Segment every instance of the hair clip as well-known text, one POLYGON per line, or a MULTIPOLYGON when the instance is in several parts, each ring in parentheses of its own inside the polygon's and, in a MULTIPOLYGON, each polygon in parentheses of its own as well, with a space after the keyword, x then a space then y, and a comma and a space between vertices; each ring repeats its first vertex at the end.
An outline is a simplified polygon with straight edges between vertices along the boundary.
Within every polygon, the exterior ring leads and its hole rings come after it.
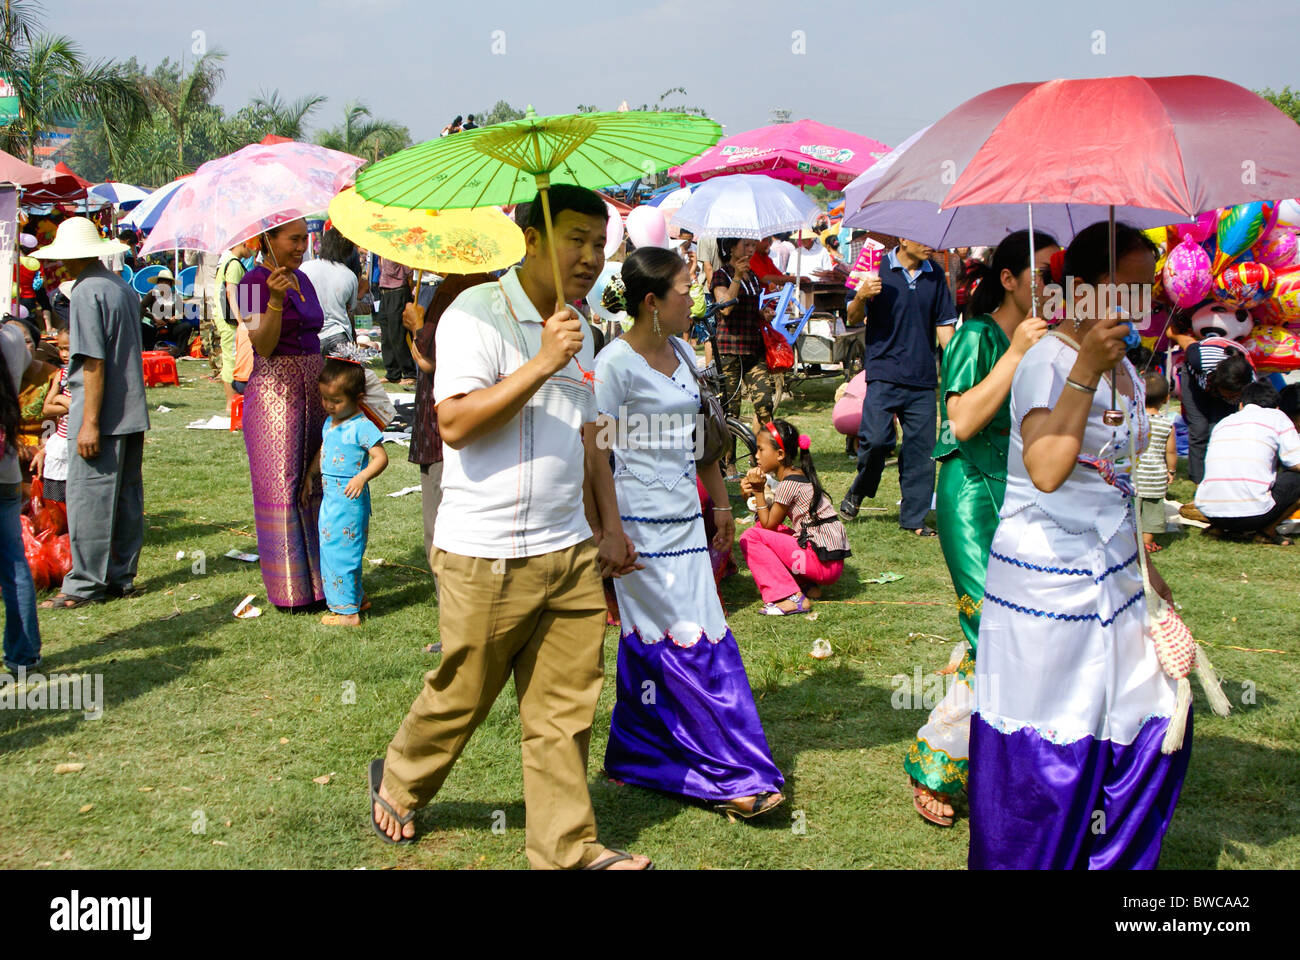
POLYGON ((798 438, 798 443, 799 449, 806 451, 810 450, 811 440, 810 436, 806 434, 800 434, 798 438))

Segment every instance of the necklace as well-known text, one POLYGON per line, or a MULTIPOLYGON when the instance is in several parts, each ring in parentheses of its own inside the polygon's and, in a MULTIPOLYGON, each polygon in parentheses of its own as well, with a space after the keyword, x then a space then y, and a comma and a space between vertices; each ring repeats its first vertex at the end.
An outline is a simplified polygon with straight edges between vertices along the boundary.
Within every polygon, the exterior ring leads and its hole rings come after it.
MULTIPOLYGON (((520 321, 514 311, 513 306, 508 295, 505 290, 503 284, 499 279, 498 284, 502 297, 511 316, 517 326, 521 327, 520 321)), ((572 361, 582 374, 583 380, 589 384, 594 385, 597 381, 594 372, 584 369, 575 354, 572 358, 572 361)))

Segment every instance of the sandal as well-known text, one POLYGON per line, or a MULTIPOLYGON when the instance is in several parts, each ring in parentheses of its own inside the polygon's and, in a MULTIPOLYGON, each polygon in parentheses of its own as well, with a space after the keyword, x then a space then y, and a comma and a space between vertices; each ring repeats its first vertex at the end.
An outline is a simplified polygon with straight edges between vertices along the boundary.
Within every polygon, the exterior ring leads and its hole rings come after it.
POLYGON ((914 807, 920 816, 927 821, 941 827, 952 827, 954 823, 954 817, 940 814, 926 808, 924 800, 937 800, 942 803, 951 803, 944 795, 939 794, 920 784, 912 778, 914 807))
POLYGON ((924 538, 937 537, 937 531, 923 524, 920 528, 902 528, 916 536, 924 538))
POLYGON ((1292 540, 1279 534, 1270 535, 1261 531, 1256 533, 1251 541, 1256 544, 1261 544, 1283 546, 1290 546, 1294 544, 1292 540))
POLYGON ((102 599, 68 595, 61 592, 54 597, 47 599, 40 604, 40 609, 53 609, 70 610, 93 604, 102 603, 102 599))
POLYGON ((442 652, 442 645, 441 641, 426 644, 423 648, 423 652, 427 654, 434 654, 442 652))
POLYGON ((360 626, 359 622, 354 624, 348 623, 344 623, 341 615, 332 612, 324 615, 320 621, 323 625, 330 626, 343 626, 355 628, 360 626))
POLYGON ((762 612, 764 615, 775 616, 782 616, 809 613, 812 608, 812 603, 803 593, 799 593, 795 608, 791 610, 784 609, 776 603, 766 603, 762 612))
POLYGON ((1160 544, 1153 542, 1144 542, 1144 547, 1147 554, 1153 554, 1164 549, 1160 544))
POLYGON ((749 807, 745 808, 734 799, 721 804, 715 804, 714 809, 726 815, 729 822, 735 823, 738 818, 750 819, 771 811, 784 802, 784 795, 779 792, 764 792, 755 795, 749 807))
MULTIPOLYGON (((581 868, 583 870, 604 870, 609 868, 612 864, 632 860, 634 856, 626 851, 607 847, 607 852, 612 855, 593 862, 581 868)), ((643 870, 655 870, 653 862, 649 862, 643 870)))
POLYGON ((144 588, 136 585, 124 588, 107 587, 107 593, 114 598, 126 599, 135 598, 143 595, 145 592, 144 588))
POLYGON ((414 836, 395 840, 381 829, 373 813, 374 805, 377 804, 381 807, 403 827, 412 821, 417 811, 413 809, 404 816, 399 816, 388 802, 380 796, 379 791, 382 782, 384 770, 384 758, 373 759, 369 769, 370 801, 368 816, 374 831, 386 842, 397 845, 408 845, 414 842, 414 836))

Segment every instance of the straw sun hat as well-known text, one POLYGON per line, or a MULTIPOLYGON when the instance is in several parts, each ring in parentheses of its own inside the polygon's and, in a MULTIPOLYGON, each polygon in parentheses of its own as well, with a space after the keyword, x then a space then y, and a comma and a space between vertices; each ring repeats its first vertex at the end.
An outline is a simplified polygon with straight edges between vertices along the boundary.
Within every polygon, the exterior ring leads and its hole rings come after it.
POLYGON ((30 254, 35 258, 47 260, 65 260, 103 257, 126 251, 129 247, 120 241, 103 239, 94 223, 85 217, 74 217, 63 221, 58 227, 54 241, 30 254))

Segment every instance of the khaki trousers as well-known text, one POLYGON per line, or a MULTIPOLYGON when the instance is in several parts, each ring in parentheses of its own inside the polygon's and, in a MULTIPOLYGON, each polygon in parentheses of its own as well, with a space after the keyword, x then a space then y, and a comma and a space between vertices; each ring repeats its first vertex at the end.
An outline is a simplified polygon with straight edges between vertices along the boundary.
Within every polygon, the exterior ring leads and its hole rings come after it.
POLYGON ((476 728, 487 715, 509 676, 514 676, 523 736, 522 746, 527 855, 533 868, 576 868, 600 858, 604 851, 596 839, 596 823, 586 780, 590 734, 602 682, 605 603, 592 539, 572 547, 533 557, 494 561, 431 550, 431 565, 438 581, 442 659, 437 669, 426 674, 424 685, 388 748, 383 788, 401 807, 422 808, 436 794, 476 728))

